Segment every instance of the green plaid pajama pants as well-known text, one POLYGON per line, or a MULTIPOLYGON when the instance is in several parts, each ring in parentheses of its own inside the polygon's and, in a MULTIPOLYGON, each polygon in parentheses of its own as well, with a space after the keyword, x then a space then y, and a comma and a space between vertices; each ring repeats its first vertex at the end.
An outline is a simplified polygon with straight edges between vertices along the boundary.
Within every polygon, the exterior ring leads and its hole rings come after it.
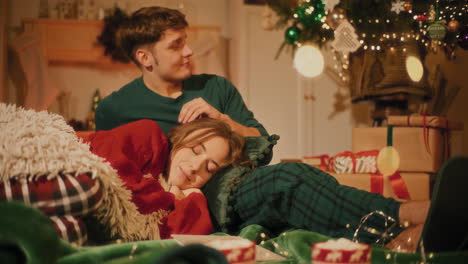
MULTIPOLYGON (((351 239, 362 217, 371 212, 379 210, 398 221, 398 215, 400 203, 391 198, 386 198, 381 195, 346 186, 340 185, 334 177, 318 169, 302 163, 280 163, 275 165, 266 166, 257 168, 241 182, 237 186, 232 204, 234 210, 237 214, 239 229, 251 224, 259 224, 276 234, 289 229, 303 229, 334 237, 345 237, 351 239)), ((384 217, 372 216, 365 225, 381 231, 385 230, 384 217)), ((369 234, 359 234, 359 241, 366 242, 374 242, 377 236, 369 234)), ((402 230, 398 227, 393 230, 395 235, 402 230)))

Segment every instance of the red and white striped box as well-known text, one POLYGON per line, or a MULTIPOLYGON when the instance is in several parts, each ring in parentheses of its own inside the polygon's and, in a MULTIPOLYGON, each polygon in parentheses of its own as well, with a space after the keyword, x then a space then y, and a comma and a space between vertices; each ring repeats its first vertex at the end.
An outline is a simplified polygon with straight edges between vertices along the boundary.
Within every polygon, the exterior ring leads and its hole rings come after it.
POLYGON ((319 242, 312 245, 311 258, 313 264, 371 264, 371 249, 369 245, 361 243, 355 243, 347 239, 341 238, 337 240, 332 240, 324 242, 319 242))
POLYGON ((205 244, 205 245, 216 249, 222 252, 231 264, 253 264, 256 262, 255 257, 256 254, 255 245, 252 241, 245 239, 220 239, 216 240, 213 240, 205 244))

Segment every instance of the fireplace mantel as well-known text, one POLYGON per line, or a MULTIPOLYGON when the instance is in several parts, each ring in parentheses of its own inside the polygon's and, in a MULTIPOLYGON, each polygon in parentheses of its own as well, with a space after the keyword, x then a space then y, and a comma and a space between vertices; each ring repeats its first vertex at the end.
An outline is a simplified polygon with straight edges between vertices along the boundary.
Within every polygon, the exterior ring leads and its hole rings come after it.
MULTIPOLYGON (((98 20, 68 20, 46 19, 23 19, 24 30, 27 32, 35 31, 40 34, 41 44, 41 48, 44 56, 49 64, 89 64, 99 66, 114 66, 135 67, 132 63, 126 64, 113 62, 109 56, 104 56, 104 49, 97 41, 97 36, 102 32, 103 22, 98 20)), ((192 42, 204 35, 210 34, 219 38, 220 28, 216 26, 211 26, 192 26, 187 29, 188 37, 188 41, 192 42)))

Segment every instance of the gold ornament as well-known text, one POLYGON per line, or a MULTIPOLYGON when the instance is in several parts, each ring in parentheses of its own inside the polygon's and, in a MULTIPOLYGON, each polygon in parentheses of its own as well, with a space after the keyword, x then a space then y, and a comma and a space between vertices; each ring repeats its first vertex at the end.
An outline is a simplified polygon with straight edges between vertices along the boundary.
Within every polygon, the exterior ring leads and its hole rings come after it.
POLYGON ((438 52, 439 46, 437 43, 437 41, 433 40, 432 40, 430 45, 430 49, 435 55, 438 52))
POLYGON ((88 130, 92 130, 93 132, 96 128, 95 123, 95 112, 99 103, 101 99, 101 97, 99 91, 100 90, 96 90, 93 96, 93 102, 92 100, 91 110, 88 115, 86 119, 86 126, 88 130))
POLYGON ((405 1, 404 6, 403 4, 405 11, 406 11, 408 12, 412 10, 413 6, 411 2, 412 1, 405 1))
POLYGON ((277 18, 276 18, 273 10, 266 5, 264 11, 262 15, 262 28, 265 30, 270 31, 274 29, 277 18))
POLYGON ((430 22, 431 22, 435 21, 436 15, 435 9, 434 5, 431 5, 430 7, 428 19, 426 19, 430 22))
POLYGON ((448 23, 447 27, 448 31, 453 32, 454 32, 458 31, 460 24, 457 20, 453 19, 448 23))
POLYGON ((333 11, 328 14, 326 21, 329 26, 333 29, 335 29, 342 23, 345 18, 345 10, 341 8, 335 8, 333 11))

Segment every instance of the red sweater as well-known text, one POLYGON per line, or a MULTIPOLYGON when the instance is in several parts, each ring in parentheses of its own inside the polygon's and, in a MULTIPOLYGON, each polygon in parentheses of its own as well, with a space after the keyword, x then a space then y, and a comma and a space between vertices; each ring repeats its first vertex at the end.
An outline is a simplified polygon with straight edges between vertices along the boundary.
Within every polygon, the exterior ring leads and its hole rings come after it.
POLYGON ((132 193, 132 200, 137 206, 140 213, 147 214, 163 209, 170 212, 168 216, 164 218, 159 228, 162 239, 167 238, 172 234, 208 234, 213 231, 205 197, 198 193, 192 193, 184 199, 176 200, 173 194, 164 190, 158 180, 165 168, 169 154, 167 139, 158 125, 153 120, 140 120, 105 131, 99 131, 88 136, 86 140, 90 146, 90 150, 95 154, 106 159, 117 172, 127 187, 132 193), (148 174, 152 176, 148 178, 142 176, 148 174))

